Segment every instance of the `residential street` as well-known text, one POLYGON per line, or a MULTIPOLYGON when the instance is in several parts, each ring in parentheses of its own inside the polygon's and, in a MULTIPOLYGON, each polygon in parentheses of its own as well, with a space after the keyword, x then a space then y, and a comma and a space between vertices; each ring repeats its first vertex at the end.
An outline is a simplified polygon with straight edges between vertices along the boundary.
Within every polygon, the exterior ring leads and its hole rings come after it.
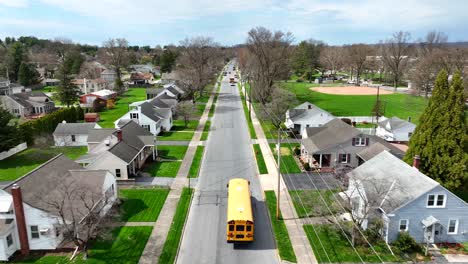
MULTIPOLYGON (((278 263, 278 260, 270 223, 262 196, 262 192, 256 172, 256 164, 254 159, 246 122, 237 86, 230 86, 228 79, 229 75, 223 79, 214 118, 212 122, 212 130, 206 146, 206 150, 195 195, 192 203, 177 262, 184 263, 278 263), (250 180, 255 220, 255 242, 243 245, 227 244, 226 239, 227 183, 229 179, 238 177, 250 180)), ((228 66, 228 71, 232 71, 232 66, 228 66)))

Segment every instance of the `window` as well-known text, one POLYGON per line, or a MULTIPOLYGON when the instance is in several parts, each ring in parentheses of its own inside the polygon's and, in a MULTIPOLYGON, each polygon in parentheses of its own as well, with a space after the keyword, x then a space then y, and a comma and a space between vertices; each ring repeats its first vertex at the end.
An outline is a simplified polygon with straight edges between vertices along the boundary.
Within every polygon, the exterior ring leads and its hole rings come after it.
POLYGON ((399 223, 399 231, 408 231, 408 224, 409 220, 407 219, 401 219, 399 223))
POLYGON ((75 143, 76 139, 75 135, 71 135, 71 139, 73 143, 74 141, 75 143))
POLYGON ((38 226, 30 226, 31 236, 32 239, 38 239, 40 236, 38 226))
POLYGON ((133 119, 138 119, 138 113, 130 113, 130 118, 133 119))
POLYGON ((244 231, 244 225, 236 225, 236 231, 244 231))
POLYGON ((9 234, 6 238, 7 243, 7 247, 10 247, 13 243, 13 239, 11 234, 9 234))
POLYGON ((413 133, 412 132, 408 132, 408 138, 410 138, 411 137, 413 133))
POLYGON ((247 232, 251 232, 252 230, 252 226, 251 225, 247 225, 246 230, 247 232))
POLYGON ((348 155, 346 154, 339 154, 339 162, 342 163, 346 163, 350 162, 348 160, 348 155))
POLYGON ((307 123, 306 128, 309 128, 311 126, 308 124, 307 123))
POLYGON ((121 177, 121 170, 119 169, 115 169, 115 173, 116 177, 121 177))
POLYGON ((358 137, 360 138, 355 138, 355 146, 366 146, 366 138, 358 137))
POLYGON ((150 131, 150 125, 142 125, 142 128, 147 129, 145 130, 150 131))
POLYGON ((449 219, 448 227, 447 232, 447 234, 457 234, 458 232, 458 225, 459 223, 458 219, 449 219))
POLYGON ((229 231, 234 231, 234 225, 229 225, 229 231))
POLYGON ((444 194, 434 195, 436 194, 432 194, 428 195, 427 203, 427 207, 436 207, 434 208, 441 207, 445 207, 445 196, 444 194))

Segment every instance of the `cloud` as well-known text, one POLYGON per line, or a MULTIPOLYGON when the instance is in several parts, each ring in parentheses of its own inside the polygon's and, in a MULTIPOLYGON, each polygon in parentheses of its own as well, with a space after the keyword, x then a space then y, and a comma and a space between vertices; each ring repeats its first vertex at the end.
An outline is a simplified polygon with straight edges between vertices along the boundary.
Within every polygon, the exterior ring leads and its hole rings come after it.
POLYGON ((0 0, 0 5, 3 5, 9 7, 17 7, 15 8, 22 7, 20 8, 29 6, 28 5, 28 1, 26 0, 0 0))

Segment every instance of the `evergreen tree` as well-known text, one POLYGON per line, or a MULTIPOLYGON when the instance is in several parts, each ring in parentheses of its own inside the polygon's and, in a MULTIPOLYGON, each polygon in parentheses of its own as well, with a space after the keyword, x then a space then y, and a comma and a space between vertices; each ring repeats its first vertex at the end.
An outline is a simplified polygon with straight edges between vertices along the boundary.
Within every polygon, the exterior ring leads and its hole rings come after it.
POLYGON ((468 160, 468 155, 463 148, 463 143, 467 134, 464 112, 463 85, 461 78, 460 73, 454 74, 451 84, 449 85, 447 72, 441 71, 436 80, 432 95, 427 106, 420 119, 420 123, 415 130, 409 143, 409 148, 405 157, 406 162, 411 163, 415 154, 421 157, 420 171, 424 173, 442 184, 449 189, 455 190, 468 181, 468 172, 467 168, 468 160))
POLYGON ((0 152, 6 151, 12 148, 21 143, 21 134, 18 129, 16 123, 12 121, 13 117, 9 112, 0 107, 0 152))
POLYGON ((7 62, 9 73, 9 78, 13 81, 17 81, 18 79, 18 75, 20 66, 22 62, 26 61, 26 53, 25 49, 21 43, 19 42, 15 42, 10 46, 9 47, 7 57, 7 62))
POLYGON ((168 49, 165 49, 162 54, 160 58, 160 66, 161 72, 167 73, 165 72, 171 72, 174 66, 175 66, 175 62, 177 57, 177 54, 174 52, 168 49))
POLYGON ((34 66, 23 62, 20 66, 18 74, 18 80, 20 84, 24 86, 28 86, 33 85, 39 83, 40 74, 37 71, 34 66))
POLYGON ((57 97, 60 102, 68 107, 74 103, 78 100, 79 88, 72 82, 73 80, 72 70, 74 61, 66 57, 63 61, 59 67, 58 76, 59 81, 60 79, 60 83, 57 89, 57 97))

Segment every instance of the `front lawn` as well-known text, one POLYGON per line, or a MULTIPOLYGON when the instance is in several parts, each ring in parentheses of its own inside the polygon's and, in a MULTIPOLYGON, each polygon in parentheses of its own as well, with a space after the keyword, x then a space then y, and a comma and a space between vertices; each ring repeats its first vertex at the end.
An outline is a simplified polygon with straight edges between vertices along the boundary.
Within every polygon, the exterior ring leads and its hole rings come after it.
POLYGON ((197 147, 191 166, 189 172, 189 177, 192 178, 198 177, 199 172, 201 164, 203 157, 205 147, 203 146, 197 146, 197 147))
POLYGON ((161 254, 159 258, 159 263, 174 263, 181 237, 190 204, 192 190, 188 188, 184 188, 180 197, 174 217, 161 254))
POLYGON ((178 160, 182 160, 183 159, 188 148, 188 146, 168 145, 159 145, 161 146, 157 146, 157 148, 158 156, 164 159, 178 160))
POLYGON ((206 121, 202 134, 202 135, 200 139, 202 141, 206 141, 208 138, 209 132, 211 127, 211 123, 210 121, 206 121))
POLYGON ((37 148, 29 148, 6 159, 0 161, 0 181, 9 181, 14 180, 26 174, 58 154, 62 153, 71 159, 75 159, 87 153, 87 147, 50 147, 45 149, 37 148))
POLYGON ((81 255, 77 256, 73 261, 69 261, 69 255, 49 255, 41 257, 32 257, 15 263, 27 263, 46 264, 67 263, 83 264, 88 263, 93 264, 116 263, 122 264, 133 263, 138 263, 147 241, 150 236, 153 228, 149 226, 132 226, 130 227, 119 227, 112 230, 110 237, 106 239, 99 239, 92 243, 89 252, 89 256, 87 260, 83 260, 81 255))
POLYGON ((268 174, 268 172, 261 149, 259 144, 253 144, 253 147, 256 160, 259 172, 259 174, 268 174))
MULTIPOLYGON (((375 103, 376 97, 375 95, 338 95, 326 94, 310 90, 311 87, 316 87, 319 85, 307 83, 288 83, 280 82, 281 87, 294 93, 300 103, 308 101, 327 111, 336 116, 369 116, 375 103)), ((380 99, 386 102, 385 109, 385 116, 388 117, 396 116, 406 121, 407 117, 412 117, 413 122, 417 124, 420 116, 427 104, 427 100, 425 98, 411 95, 395 93, 395 94, 380 95, 380 99)))
POLYGON ((194 134, 194 132, 182 131, 178 132, 168 131, 167 132, 163 132, 161 133, 157 136, 157 140, 166 141, 191 141, 192 138, 194 134))
POLYGON ((114 128, 114 121, 121 117, 129 111, 129 104, 134 103, 132 102, 142 101, 146 99, 146 89, 142 88, 129 88, 128 91, 121 96, 119 98, 116 102, 114 107, 111 109, 105 110, 99 113, 100 117, 99 125, 104 128, 114 128))
POLYGON ((195 131, 198 125, 199 121, 200 120, 188 120, 187 125, 186 125, 184 120, 174 120, 173 123, 173 127, 172 125, 171 131, 195 131))
POLYGON ((180 161, 153 161, 152 163, 146 164, 143 170, 143 171, 148 173, 153 177, 176 177, 177 173, 179 170, 182 162, 180 161))
POLYGON ((291 190, 289 192, 293 202, 295 208, 297 213, 300 218, 305 217, 313 217, 326 215, 330 215, 329 208, 333 214, 337 213, 339 210, 339 205, 334 196, 337 190, 291 190), (326 206, 324 205, 323 200, 326 202, 326 206))
POLYGON ((284 260, 292 262, 297 262, 296 258, 289 236, 288 231, 280 213, 280 219, 276 219, 276 205, 277 201, 274 191, 265 191, 266 203, 268 208, 275 237, 280 257, 284 260))
POLYGON ((257 138, 256 134, 251 118, 249 114, 248 106, 247 106, 244 94, 242 92, 241 86, 239 82, 238 85, 238 86, 242 104, 244 113, 247 123, 251 139, 255 139, 257 138))
MULTIPOLYGON (((357 262, 361 263, 361 260, 348 241, 337 227, 330 225, 303 225, 304 229, 306 233, 314 253, 319 263, 326 263, 330 262, 334 263, 353 262, 357 262)), ((379 244, 373 244, 374 248, 384 262, 398 262, 400 260, 391 254, 383 242, 379 244)), ((379 258, 374 253, 371 248, 362 246, 356 246, 356 250, 365 262, 380 262, 379 258)))
MULTIPOLYGON (((281 164, 280 169, 281 173, 285 173, 289 174, 294 173, 300 173, 302 172, 298 165, 293 156, 294 155, 293 150, 294 146, 295 147, 300 145, 296 143, 282 143, 281 146, 281 158, 280 162, 281 164)), ((275 159, 276 162, 277 160, 277 148, 275 143, 269 143, 270 147, 274 155, 275 159)))
POLYGON ((123 204, 121 205, 122 215, 122 221, 129 222, 154 222, 156 221, 168 195, 170 189, 157 188, 153 189, 120 189, 119 193, 119 197, 123 200, 123 204))

